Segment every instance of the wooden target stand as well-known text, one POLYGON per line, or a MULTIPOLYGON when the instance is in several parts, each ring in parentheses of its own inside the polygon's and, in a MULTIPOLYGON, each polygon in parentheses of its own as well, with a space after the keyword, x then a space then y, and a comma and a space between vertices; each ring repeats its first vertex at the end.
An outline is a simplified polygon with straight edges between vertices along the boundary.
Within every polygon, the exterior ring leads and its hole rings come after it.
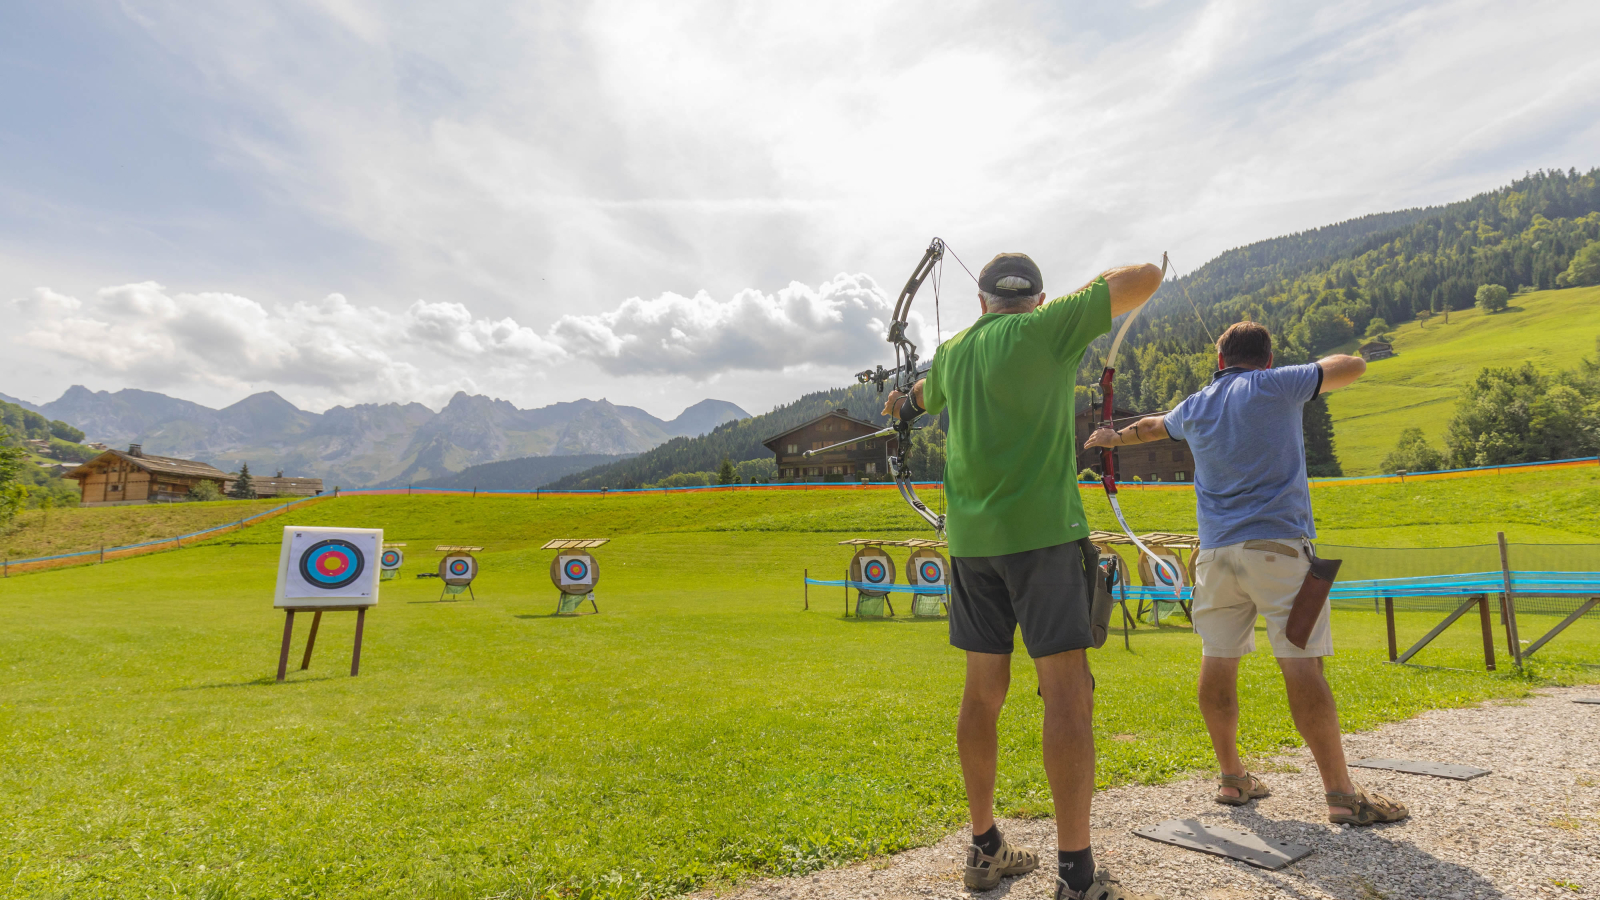
POLYGON ((404 562, 403 548, 407 547, 406 543, 384 542, 380 555, 380 580, 385 581, 394 580, 398 578, 404 562), (389 564, 391 551, 393 552, 395 559, 393 566, 389 564))
MULTIPOLYGON (((908 584, 914 587, 926 585, 949 588, 951 565, 940 550, 947 547, 947 542, 927 539, 910 539, 896 543, 900 546, 913 549, 907 560, 906 571, 908 584), (930 580, 924 577, 924 560, 937 563, 939 578, 930 580)), ((948 594, 914 593, 911 606, 912 618, 932 619, 947 617, 949 610, 948 594)))
POLYGON ((358 676, 364 627, 364 619, 368 606, 318 606, 314 607, 283 607, 286 617, 276 678, 277 683, 285 681, 293 634, 295 616, 297 612, 310 612, 314 614, 302 660, 300 670, 307 670, 310 664, 323 613, 335 611, 357 611, 357 616, 350 673, 352 677, 358 676))
POLYGON ((366 611, 378 603, 381 552, 384 547, 382 529, 285 526, 281 546, 274 606, 286 614, 275 681, 285 682, 296 613, 311 612, 313 617, 300 669, 309 668, 324 611, 353 611, 357 613, 350 673, 352 677, 358 676, 366 611), (342 557, 343 564, 357 567, 346 579, 337 580, 346 569, 319 569, 329 579, 325 582, 315 574, 325 559, 340 563, 342 557), (324 588, 329 592, 325 597, 308 588, 324 588))
MULTIPOLYGON (((883 548, 887 546, 895 546, 898 542, 872 539, 851 539, 839 542, 840 546, 852 546, 857 548, 847 566, 845 581, 859 584, 873 579, 867 579, 865 569, 871 565, 882 565, 888 570, 882 582, 885 586, 894 585, 896 573, 894 561, 883 548)), ((854 613, 855 618, 891 618, 896 615, 889 591, 875 592, 857 588, 857 600, 854 613)), ((849 599, 850 586, 847 582, 844 591, 845 617, 852 617, 849 599)))
POLYGON ((559 551, 550 564, 550 579, 559 592, 555 616, 570 617, 599 613, 593 590, 598 584, 599 571, 597 560, 587 551, 607 544, 610 539, 554 539, 546 542, 540 549, 559 551), (581 612, 581 605, 586 599, 592 605, 591 613, 581 612))
MULTIPOLYGON (((1161 532, 1150 532, 1139 536, 1140 540, 1159 555, 1175 561, 1186 581, 1185 587, 1193 586, 1195 578, 1195 554, 1199 548, 1199 538, 1195 535, 1161 532), (1190 551, 1189 559, 1184 560, 1184 551, 1190 551)), ((1109 554, 1116 555, 1113 546, 1133 546, 1133 542, 1122 532, 1092 531, 1089 536, 1090 541, 1100 548, 1103 555, 1109 554)), ((1138 571, 1142 587, 1162 587, 1149 559, 1142 552, 1138 557, 1138 571)), ((1146 603, 1149 602, 1155 625, 1160 626, 1160 608, 1155 601, 1140 600, 1135 621, 1146 611, 1146 603)), ((1179 599, 1175 601, 1185 616, 1192 621, 1192 610, 1189 602, 1179 599)), ((1125 562, 1118 570, 1126 585, 1127 568, 1125 562)), ((1125 596, 1122 601, 1126 607, 1125 596)))
POLYGON ((448 595, 452 603, 458 600, 460 594, 467 593, 470 599, 476 600, 475 593, 470 586, 478 573, 478 562, 472 553, 484 550, 482 546, 467 546, 441 545, 434 549, 446 554, 440 561, 438 568, 438 576, 444 584, 438 602, 444 602, 448 595))

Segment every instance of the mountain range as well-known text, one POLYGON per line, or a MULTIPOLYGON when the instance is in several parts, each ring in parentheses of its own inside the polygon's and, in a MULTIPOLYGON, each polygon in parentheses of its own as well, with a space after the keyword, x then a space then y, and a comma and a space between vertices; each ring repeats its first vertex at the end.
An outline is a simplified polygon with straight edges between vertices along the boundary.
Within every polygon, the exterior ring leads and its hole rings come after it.
POLYGON ((0 395, 4 399, 83 429, 88 439, 115 445, 140 442, 148 453, 205 461, 229 471, 246 462, 259 474, 281 469, 287 474, 323 478, 329 487, 394 486, 447 477, 472 465, 521 457, 637 454, 674 438, 706 434, 722 423, 748 418, 746 411, 727 401, 708 399, 689 407, 673 420, 662 420, 639 408, 586 399, 521 410, 507 401, 459 392, 437 413, 419 403, 366 404, 332 408, 320 414, 302 410, 272 391, 257 393, 220 410, 155 392, 132 389, 96 392, 75 384, 56 400, 36 405, 0 395))

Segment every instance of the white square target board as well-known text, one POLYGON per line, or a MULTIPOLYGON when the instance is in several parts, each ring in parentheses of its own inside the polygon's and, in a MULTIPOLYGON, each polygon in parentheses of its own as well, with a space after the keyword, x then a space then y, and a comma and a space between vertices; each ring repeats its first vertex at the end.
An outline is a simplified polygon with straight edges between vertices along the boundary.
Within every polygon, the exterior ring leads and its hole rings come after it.
POLYGON ((285 526, 281 547, 274 607, 371 606, 378 604, 383 536, 383 529, 285 526))

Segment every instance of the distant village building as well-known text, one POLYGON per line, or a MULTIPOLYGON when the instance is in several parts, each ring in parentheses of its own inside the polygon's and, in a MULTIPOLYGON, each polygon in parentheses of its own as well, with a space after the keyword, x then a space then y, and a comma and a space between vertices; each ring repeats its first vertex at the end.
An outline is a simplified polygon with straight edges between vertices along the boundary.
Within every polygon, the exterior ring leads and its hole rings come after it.
POLYGON ((80 487, 80 503, 84 506, 102 506, 157 502, 174 502, 186 500, 189 490, 203 481, 212 481, 220 491, 230 479, 229 475, 206 463, 144 454, 140 444, 130 444, 128 451, 108 450, 69 472, 64 477, 78 480, 80 487))
MULTIPOLYGON (((1160 440, 1147 443, 1114 448, 1114 455, 1118 482, 1131 482, 1136 478, 1144 482, 1192 482, 1194 475, 1194 461, 1185 441, 1160 440)), ((1078 446, 1078 471, 1088 469, 1101 474, 1100 449, 1083 449, 1082 445, 1100 424, 1098 406, 1076 415, 1075 428, 1078 446)), ((1114 412, 1117 428, 1123 428, 1140 418, 1140 414, 1130 410, 1118 408, 1114 412)))
POLYGON ((882 426, 858 419, 839 408, 764 441, 764 445, 775 454, 779 481, 836 481, 881 480, 887 476, 887 457, 898 448, 898 439, 892 435, 857 441, 811 458, 803 457, 804 452, 848 441, 854 436, 871 434, 880 430, 882 426))
MULTIPOLYGON (((275 476, 251 476, 252 487, 259 498, 314 496, 323 492, 323 482, 321 478, 285 477, 280 473, 275 476)), ((225 492, 233 488, 231 477, 225 492)))
MULTIPOLYGON (((80 504, 84 506, 101 506, 186 501, 191 490, 205 480, 214 483, 219 491, 225 493, 232 487, 235 474, 224 472, 204 462, 144 454, 141 444, 131 444, 127 451, 109 450, 64 473, 62 477, 77 480, 80 486, 80 504)), ((313 496, 322 492, 322 479, 279 476, 251 478, 258 497, 313 496)))
POLYGON ((1357 353, 1367 362, 1389 358, 1395 355, 1392 344, 1384 341, 1374 340, 1361 345, 1357 353))

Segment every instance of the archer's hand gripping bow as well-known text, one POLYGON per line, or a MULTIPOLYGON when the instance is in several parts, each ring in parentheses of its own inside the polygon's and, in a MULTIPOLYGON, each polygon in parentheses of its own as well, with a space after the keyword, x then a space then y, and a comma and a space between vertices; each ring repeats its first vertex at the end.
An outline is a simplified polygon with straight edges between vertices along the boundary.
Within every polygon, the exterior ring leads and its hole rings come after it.
MULTIPOLYGON (((1120 527, 1141 553, 1150 559, 1158 574, 1164 572, 1170 576, 1175 596, 1181 597, 1181 576, 1171 562, 1157 556, 1136 536, 1127 523, 1118 501, 1115 471, 1115 455, 1113 447, 1102 447, 1100 451, 1102 474, 1101 481, 1111 508, 1120 527)), ((1113 393, 1115 355, 1126 333, 1142 307, 1136 307, 1127 316, 1114 338, 1106 358, 1106 363, 1100 382, 1102 397, 1101 426, 1113 428, 1114 410, 1113 393)), ((1168 267, 1168 258, 1163 253, 1162 274, 1164 280, 1168 267)))

